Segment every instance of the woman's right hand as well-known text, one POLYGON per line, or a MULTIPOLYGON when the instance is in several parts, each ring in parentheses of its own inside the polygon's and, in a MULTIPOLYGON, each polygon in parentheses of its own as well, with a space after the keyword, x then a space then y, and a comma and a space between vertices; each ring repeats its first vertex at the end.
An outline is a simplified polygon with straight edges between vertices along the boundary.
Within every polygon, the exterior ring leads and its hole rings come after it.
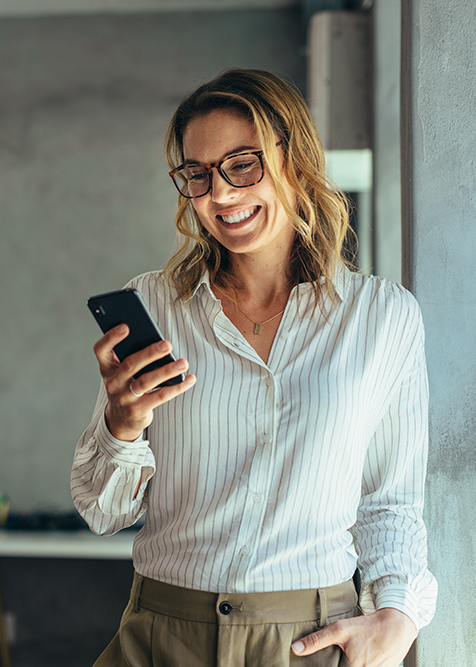
POLYGON ((158 385, 174 377, 188 369, 188 362, 183 358, 134 379, 135 374, 150 363, 164 357, 173 350, 170 341, 162 341, 129 356, 121 364, 113 348, 130 334, 126 324, 114 328, 101 337, 94 346, 94 351, 98 360, 101 374, 104 382, 108 398, 105 414, 107 426, 112 435, 121 441, 135 441, 152 422, 154 408, 170 400, 189 389, 196 383, 195 375, 187 375, 183 383, 162 387, 147 394, 158 385))

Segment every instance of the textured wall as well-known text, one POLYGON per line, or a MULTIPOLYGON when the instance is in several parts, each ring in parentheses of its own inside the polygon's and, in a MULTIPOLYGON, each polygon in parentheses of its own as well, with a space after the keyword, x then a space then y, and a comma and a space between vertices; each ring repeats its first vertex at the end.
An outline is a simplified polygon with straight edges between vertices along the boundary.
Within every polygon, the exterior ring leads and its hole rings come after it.
POLYGON ((13 510, 70 509, 69 472, 75 443, 90 419, 99 381, 92 345, 99 332, 85 306, 88 295, 121 287, 133 275, 162 266, 174 244, 173 214, 176 198, 162 155, 163 129, 181 96, 228 66, 261 67, 291 77, 302 90, 305 78, 305 59, 300 53, 301 29, 299 9, 146 14, 142 15, 0 20, 0 274, 2 286, 0 297, 1 374, 0 379, 0 492, 10 495, 13 510))
MULTIPOLYGON (((411 47, 413 146, 413 229, 412 288, 422 307, 427 333, 427 351, 431 392, 431 442, 426 515, 429 535, 430 566, 439 581, 440 591, 437 615, 433 622, 419 637, 416 663, 423 667, 476 666, 476 606, 474 600, 476 581, 475 555, 476 551, 476 299, 474 269, 476 242, 476 41, 476 6, 473 0, 413 0, 411 14, 411 47)), ((410 13, 410 3, 405 2, 405 12, 410 13)))
POLYGON ((375 0, 374 9, 374 185, 374 264, 373 273, 401 283, 401 264, 402 260, 401 241, 400 132, 400 35, 401 9, 399 0, 375 0))

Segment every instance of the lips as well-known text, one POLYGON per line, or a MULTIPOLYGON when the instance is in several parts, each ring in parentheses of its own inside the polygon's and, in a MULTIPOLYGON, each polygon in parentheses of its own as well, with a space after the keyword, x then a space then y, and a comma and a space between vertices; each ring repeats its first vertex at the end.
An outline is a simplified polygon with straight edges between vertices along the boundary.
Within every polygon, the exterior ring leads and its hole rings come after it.
POLYGON ((230 215, 220 214, 217 217, 223 221, 228 224, 236 224, 244 221, 248 219, 252 216, 258 211, 260 207, 258 206, 247 209, 238 212, 230 215))

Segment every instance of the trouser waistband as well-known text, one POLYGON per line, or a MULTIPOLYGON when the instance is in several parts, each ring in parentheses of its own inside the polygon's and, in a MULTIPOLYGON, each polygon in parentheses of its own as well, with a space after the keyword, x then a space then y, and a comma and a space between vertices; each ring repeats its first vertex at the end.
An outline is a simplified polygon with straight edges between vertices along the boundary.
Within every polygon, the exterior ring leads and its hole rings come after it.
POLYGON ((357 604, 357 594, 352 580, 334 586, 318 589, 274 592, 234 594, 224 593, 219 594, 177 587, 154 580, 135 573, 131 594, 133 609, 138 612, 142 608, 161 614, 187 620, 208 623, 242 625, 269 623, 305 622, 317 619, 320 627, 326 625, 328 617, 346 613, 352 610, 357 604))

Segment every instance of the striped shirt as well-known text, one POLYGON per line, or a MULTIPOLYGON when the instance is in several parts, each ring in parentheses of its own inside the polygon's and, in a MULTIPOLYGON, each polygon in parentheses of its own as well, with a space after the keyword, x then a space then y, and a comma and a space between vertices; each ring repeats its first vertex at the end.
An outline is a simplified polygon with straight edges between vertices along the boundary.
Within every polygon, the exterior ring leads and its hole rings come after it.
POLYGON ((405 612, 419 628, 429 622, 435 612, 436 582, 426 567, 426 537, 422 517, 427 449, 427 410, 428 396, 423 327, 419 307, 411 294, 395 283, 342 270, 335 282, 337 305, 333 305, 323 283, 325 314, 315 306, 312 285, 300 284, 291 294, 266 364, 225 315, 205 273, 191 300, 175 303, 176 291, 154 271, 137 277, 127 285, 139 289, 165 337, 173 343, 176 355, 187 358, 198 383, 190 390, 157 408, 146 438, 128 444, 112 437, 104 421, 105 391, 101 389, 92 422, 78 443, 72 473, 73 502, 95 533, 111 534, 134 523, 147 510, 145 522, 134 541, 133 559, 137 572, 172 585, 215 592, 254 592, 317 588, 338 584, 351 578, 357 563, 362 573, 361 605, 365 612, 389 606, 405 612), (142 471, 142 481, 137 499, 132 499, 142 471))

